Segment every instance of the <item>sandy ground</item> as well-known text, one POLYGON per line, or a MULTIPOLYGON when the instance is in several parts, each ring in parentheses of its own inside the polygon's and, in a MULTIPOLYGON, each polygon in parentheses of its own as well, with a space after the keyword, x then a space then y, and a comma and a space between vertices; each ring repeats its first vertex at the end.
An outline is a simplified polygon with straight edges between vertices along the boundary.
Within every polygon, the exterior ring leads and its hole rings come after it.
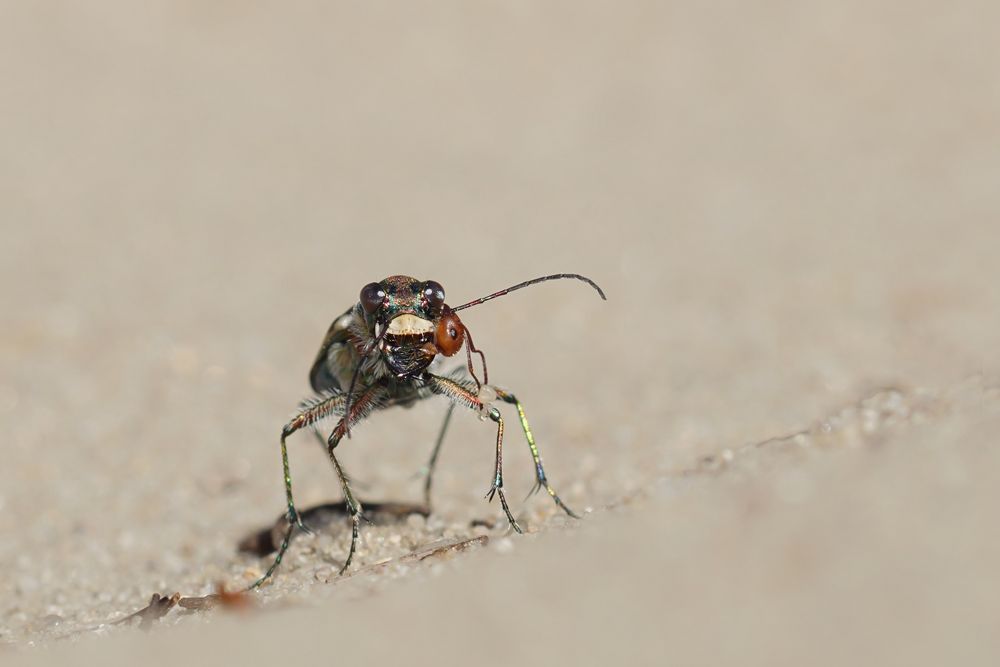
MULTIPOLYGON (((1000 96, 995 3, 917 4, 897 1, 832 3, 305 3, 5 3, 0 9, 0 228, 0 405, 5 437, 0 507, 0 661, 35 665, 54 660, 164 664, 210 657, 250 663, 324 656, 328 661, 505 664, 997 664, 1000 638, 1000 455, 999 270, 1000 96), (253 597, 260 609, 241 615, 173 610, 156 622, 109 625, 146 605, 153 593, 195 596, 252 582, 269 561, 236 552, 236 543, 283 511, 278 432, 307 390, 306 373, 329 321, 356 300, 361 285, 398 272, 441 281, 455 304, 533 276, 562 271, 588 273, 606 288, 607 303, 578 283, 549 283, 464 313, 493 379, 523 399, 553 482, 586 519, 567 521, 543 495, 521 502, 533 482, 529 454, 517 429, 509 428, 505 461, 510 498, 529 535, 471 524, 502 517, 482 496, 491 481, 493 429, 470 414, 458 414, 442 453, 432 515, 366 525, 353 576, 337 578, 349 538, 340 521, 296 541, 277 577, 253 597), (479 537, 468 549, 430 552, 437 545, 479 537)), ((339 450, 365 501, 420 501, 419 479, 445 406, 437 401, 374 415, 339 450)), ((321 449, 305 434, 291 443, 293 477, 303 506, 337 500, 337 484, 321 449)))

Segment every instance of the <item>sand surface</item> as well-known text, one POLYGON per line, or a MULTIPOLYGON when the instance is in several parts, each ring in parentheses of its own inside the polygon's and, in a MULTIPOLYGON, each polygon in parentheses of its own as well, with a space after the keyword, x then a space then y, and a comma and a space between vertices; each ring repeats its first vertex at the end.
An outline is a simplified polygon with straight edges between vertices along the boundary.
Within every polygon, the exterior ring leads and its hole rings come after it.
MULTIPOLYGON (((0 512, 0 660, 6 664, 175 664, 203 659, 290 664, 312 656, 334 664, 996 664, 1000 656, 1000 445, 1000 269, 1000 93, 995 3, 358 3, 6 3, 0 10, 0 229, 0 406, 5 440, 0 512), (439 280, 455 305, 539 274, 581 272, 602 283, 608 302, 577 282, 548 283, 463 313, 495 381, 523 399, 553 483, 585 519, 567 520, 543 494, 523 501, 533 482, 530 455, 510 411, 504 461, 510 500, 528 535, 508 535, 497 503, 483 500, 492 476, 494 430, 470 413, 457 413, 441 456, 430 517, 405 516, 366 526, 351 576, 337 577, 348 543, 347 525, 338 519, 295 541, 283 567, 246 613, 173 609, 157 621, 113 623, 146 606, 152 594, 198 596, 251 583, 269 560, 235 551, 240 539, 271 524, 284 508, 277 435, 307 390, 306 374, 327 327, 368 282, 399 273, 439 280)), ((419 478, 446 406, 440 399, 373 415, 338 450, 364 501, 420 502, 419 478)), ((336 501, 340 491, 323 450, 305 433, 291 441, 292 475, 303 507, 336 501)))

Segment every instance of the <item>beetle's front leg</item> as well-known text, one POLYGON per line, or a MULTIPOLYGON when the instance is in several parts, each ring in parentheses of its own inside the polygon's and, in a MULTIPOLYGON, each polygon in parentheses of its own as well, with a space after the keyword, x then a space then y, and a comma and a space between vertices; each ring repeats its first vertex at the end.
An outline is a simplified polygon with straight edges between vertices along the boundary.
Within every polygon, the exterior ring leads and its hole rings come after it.
POLYGON ((347 432, 351 425, 359 421, 380 405, 385 398, 386 391, 381 386, 373 386, 364 391, 353 400, 349 409, 349 414, 344 415, 333 430, 327 442, 327 451, 342 487, 348 512, 352 522, 352 537, 348 555, 339 573, 342 574, 347 570, 353 559, 359 538, 360 521, 363 517, 363 509, 361 503, 357 501, 351 489, 349 479, 337 458, 334 450, 347 432))
POLYGON ((491 487, 486 496, 491 501, 495 494, 500 499, 501 505, 512 528, 519 533, 523 532, 511 512, 503 490, 502 457, 502 449, 504 429, 504 421, 498 409, 482 401, 477 394, 456 381, 443 377, 427 374, 426 379, 432 392, 446 396, 455 403, 475 410, 497 424, 496 455, 493 481, 491 487))

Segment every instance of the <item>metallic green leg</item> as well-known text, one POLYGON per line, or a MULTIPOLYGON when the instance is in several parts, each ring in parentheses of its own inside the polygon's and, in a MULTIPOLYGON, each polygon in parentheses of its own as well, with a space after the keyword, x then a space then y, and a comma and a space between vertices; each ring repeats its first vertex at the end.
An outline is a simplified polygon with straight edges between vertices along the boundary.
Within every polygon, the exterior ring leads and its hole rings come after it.
POLYGON ((295 523, 290 523, 279 548, 277 556, 262 577, 249 586, 245 591, 250 591, 258 587, 273 575, 274 572, 280 564, 289 545, 291 535, 296 525, 295 523))
POLYGON ((274 572, 280 564, 288 548, 293 531, 297 527, 306 532, 310 531, 303 523, 295 507, 286 441, 289 436, 310 422, 306 413, 300 413, 283 428, 280 441, 287 507, 287 518, 289 525, 278 551, 274 560, 263 576, 248 587, 248 591, 258 587, 266 581, 274 572))
POLYGON ((359 524, 363 517, 361 504, 356 499, 351 489, 348 477, 335 455, 334 450, 348 431, 351 424, 356 423, 381 404, 385 397, 385 389, 380 386, 373 386, 362 392, 350 405, 350 413, 344 416, 333 430, 327 442, 327 451, 342 487, 348 512, 352 522, 352 537, 349 552, 344 564, 338 574, 343 574, 349 567, 356 552, 359 535, 359 524))
POLYGON ((337 458, 334 451, 348 428, 343 420, 334 430, 327 443, 327 451, 341 484, 347 507, 352 523, 352 537, 348 555, 342 567, 339 571, 341 575, 347 570, 351 563, 355 554, 359 537, 359 526, 362 516, 362 506, 355 498, 351 489, 348 478, 337 458))
POLYGON ((496 408, 491 408, 488 414, 489 418, 498 425, 494 481, 490 490, 485 496, 488 500, 492 501, 494 494, 498 495, 503 509, 512 528, 519 533, 524 533, 511 513, 503 491, 502 466, 502 445, 504 429, 504 422, 500 413, 496 408))
MULTIPOLYGON (((303 523, 294 503, 289 461, 286 441, 289 436, 306 426, 310 426, 331 415, 343 412, 346 397, 343 393, 333 396, 310 399, 302 404, 299 412, 282 430, 280 442, 287 506, 287 518, 289 525, 274 560, 263 576, 248 587, 248 591, 257 588, 270 578, 279 566, 289 546, 291 537, 296 527, 306 532, 311 532, 303 523)), ((384 395, 384 390, 378 387, 370 387, 351 406, 350 421, 355 422, 366 415, 377 406, 384 395)), ((360 514, 360 507, 351 495, 344 473, 332 453, 332 447, 329 447, 330 454, 348 500, 348 506, 355 521, 351 552, 348 562, 353 555, 358 533, 357 518, 360 514)), ((340 420, 331 437, 337 436, 337 443, 343 435, 348 417, 344 416, 340 420)))
POLYGON ((553 500, 565 513, 574 518, 580 519, 581 517, 571 510, 560 498, 548 481, 534 437, 529 425, 522 405, 514 395, 492 386, 498 398, 507 403, 515 405, 518 412, 521 425, 529 446, 535 466, 536 484, 530 494, 536 493, 539 489, 544 488, 553 500))

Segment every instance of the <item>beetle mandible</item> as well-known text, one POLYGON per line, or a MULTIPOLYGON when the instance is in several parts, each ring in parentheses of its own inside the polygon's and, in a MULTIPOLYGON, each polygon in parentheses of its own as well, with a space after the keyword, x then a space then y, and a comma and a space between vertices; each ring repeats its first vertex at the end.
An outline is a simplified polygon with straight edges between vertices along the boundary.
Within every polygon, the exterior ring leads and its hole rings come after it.
POLYGON ((544 488, 559 508, 574 518, 579 518, 560 498, 548 481, 537 446, 521 405, 515 395, 489 384, 485 355, 474 345, 470 332, 456 312, 541 282, 559 279, 576 279, 591 285, 605 301, 604 291, 592 280, 582 275, 562 273, 534 278, 453 308, 446 305, 444 287, 432 280, 422 281, 400 274, 363 286, 358 303, 334 320, 328 330, 308 376, 315 396, 300 403, 298 412, 282 429, 280 443, 287 504, 288 527, 271 566, 248 590, 258 587, 274 573, 286 552, 295 527, 308 532, 294 503, 286 438, 308 426, 325 447, 339 479, 352 525, 351 545, 340 574, 348 569, 357 547, 362 508, 352 492, 349 481, 334 451, 353 425, 377 410, 395 406, 408 406, 423 398, 441 394, 451 401, 429 463, 424 493, 428 508, 433 467, 455 405, 472 409, 497 424, 494 476, 486 498, 498 497, 510 526, 518 533, 522 532, 509 507, 503 490, 502 457, 504 422, 499 410, 491 402, 495 399, 515 406, 535 464, 536 490, 544 488), (465 346, 468 376, 455 374, 437 375, 428 370, 435 358, 454 356, 465 346), (330 417, 340 417, 328 438, 319 431, 319 422, 330 417), (484 378, 480 382, 473 365, 473 354, 480 355, 484 378))

